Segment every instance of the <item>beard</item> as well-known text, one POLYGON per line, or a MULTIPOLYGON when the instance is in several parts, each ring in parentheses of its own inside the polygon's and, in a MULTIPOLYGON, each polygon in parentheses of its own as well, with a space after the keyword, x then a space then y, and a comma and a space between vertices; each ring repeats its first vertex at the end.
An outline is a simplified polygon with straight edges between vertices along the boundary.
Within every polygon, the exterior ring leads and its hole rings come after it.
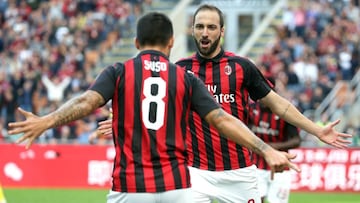
POLYGON ((194 38, 193 38, 199 52, 202 56, 207 57, 211 56, 216 50, 220 42, 221 38, 221 36, 219 36, 218 39, 217 38, 209 48, 202 48, 201 46, 201 42, 196 40, 195 36, 194 38))

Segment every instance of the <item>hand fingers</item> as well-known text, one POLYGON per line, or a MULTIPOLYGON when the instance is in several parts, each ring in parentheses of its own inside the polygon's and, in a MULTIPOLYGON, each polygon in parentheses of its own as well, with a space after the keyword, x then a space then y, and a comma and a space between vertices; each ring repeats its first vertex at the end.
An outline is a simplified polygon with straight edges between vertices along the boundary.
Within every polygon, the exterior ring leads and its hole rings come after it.
POLYGON ((8 124, 8 127, 10 128, 14 128, 16 129, 11 129, 7 132, 10 134, 16 134, 21 132, 23 131, 19 128, 21 128, 26 125, 25 121, 20 121, 22 122, 12 122, 8 124))
POLYGON ((340 120, 341 119, 337 119, 337 120, 331 123, 330 124, 330 125, 332 128, 338 124, 339 124, 340 120))
POLYGON ((112 125, 112 119, 110 119, 103 121, 99 122, 99 124, 100 126, 105 125, 112 125))
POLYGON ((17 140, 14 142, 18 144, 21 143, 26 140, 30 137, 28 134, 24 134, 24 135, 17 139, 17 140))
POLYGON ((99 128, 97 131, 97 136, 100 137, 106 135, 112 135, 112 129, 111 128, 109 129, 110 128, 102 129, 99 128))
POLYGON ((332 143, 331 145, 338 149, 344 149, 348 146, 343 144, 343 145, 336 143, 332 143))
POLYGON ((288 170, 288 168, 295 170, 297 172, 301 172, 301 169, 295 164, 291 162, 286 163, 288 164, 276 166, 271 169, 271 171, 275 173, 279 172, 283 172, 284 170, 288 170))
POLYGON ((106 131, 102 134, 107 135, 111 135, 112 133, 112 129, 110 129, 106 131))
POLYGON ((26 149, 29 149, 31 146, 35 138, 36 137, 30 137, 28 142, 26 146, 26 149))
POLYGON ((291 162, 290 161, 288 165, 289 167, 290 168, 296 171, 297 172, 301 172, 301 169, 295 164, 291 162))
POLYGON ((29 127, 27 125, 27 121, 23 121, 21 122, 17 122, 9 123, 8 126, 10 129, 8 130, 8 134, 10 135, 14 135, 22 133, 26 133, 29 129, 29 127))
POLYGON ((333 145, 331 146, 333 146, 340 149, 344 149, 348 147, 348 144, 336 142, 331 144, 333 145))
POLYGON ((331 145, 337 148, 342 149, 346 148, 348 145, 352 143, 352 141, 339 138, 337 138, 337 140, 333 143, 331 143, 331 145))
POLYGON ((288 164, 289 168, 293 169, 298 172, 299 172, 301 171, 299 167, 295 164, 290 161, 291 159, 295 159, 297 155, 295 154, 286 153, 286 157, 287 157, 289 161, 288 164))
POLYGON ((28 117, 34 115, 32 113, 24 110, 20 107, 18 107, 17 110, 23 115, 27 118, 28 117))
POLYGON ((106 130, 112 129, 112 128, 111 124, 110 126, 108 125, 101 125, 101 127, 100 125, 98 129, 104 131, 108 131, 106 130))
POLYGON ((102 135, 112 135, 112 130, 111 129, 109 130, 104 131, 103 130, 102 135))
POLYGON ((352 142, 352 141, 347 139, 337 138, 336 142, 342 144, 351 144, 352 142))
POLYGON ((97 129, 98 133, 99 134, 103 134, 104 132, 108 130, 109 129, 103 126, 101 126, 97 129))
POLYGON ((297 155, 296 154, 292 154, 284 152, 286 156, 289 160, 291 159, 295 159, 297 155))
POLYGON ((97 130, 106 131, 110 129, 112 129, 112 126, 110 125, 101 125, 97 128, 99 129, 97 130))
POLYGON ((106 131, 112 130, 112 120, 107 120, 105 121, 99 122, 99 125, 98 130, 102 131, 104 133, 106 131))
POLYGON ((271 170, 271 174, 270 179, 273 180, 274 180, 275 169, 272 168, 271 170))
POLYGON ((27 140, 28 140, 27 144, 26 144, 25 148, 28 149, 30 148, 35 138, 36 137, 32 137, 29 135, 25 135, 27 134, 24 135, 15 141, 16 144, 19 144, 27 140))
POLYGON ((339 136, 345 138, 349 138, 353 137, 353 135, 344 133, 339 133, 339 136))
MULTIPOLYGON (((24 126, 24 124, 25 126, 27 121, 21 121, 17 122, 12 122, 7 125, 11 128, 19 128, 24 126)), ((17 108, 20 113, 27 118, 33 116, 34 116, 34 114, 30 112, 26 111, 19 107, 17 108)), ((22 132, 18 130, 11 130, 10 129, 9 134, 16 134, 22 132)))

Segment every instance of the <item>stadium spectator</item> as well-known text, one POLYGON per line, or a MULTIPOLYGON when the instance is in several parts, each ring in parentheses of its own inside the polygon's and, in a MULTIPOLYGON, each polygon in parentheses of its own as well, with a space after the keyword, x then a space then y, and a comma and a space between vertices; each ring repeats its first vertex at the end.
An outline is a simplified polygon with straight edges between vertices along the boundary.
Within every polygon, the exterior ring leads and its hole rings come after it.
MULTIPOLYGON (((319 105, 320 99, 320 95, 324 99, 337 83, 341 83, 342 80, 349 81, 359 70, 359 45, 360 40, 359 35, 359 18, 355 14, 359 12, 358 1, 317 1, 311 0, 299 4, 290 2, 290 6, 284 9, 283 24, 276 27, 278 35, 274 43, 269 44, 270 49, 265 52, 256 63, 268 65, 268 58, 272 61, 281 61, 284 63, 283 70, 270 72, 274 78, 281 78, 283 89, 282 95, 291 100, 301 111, 310 110, 314 110, 319 105), (305 22, 299 29, 293 28, 289 20, 296 15, 305 22), (289 56, 289 52, 291 57, 283 57, 289 56), (282 27, 285 27, 285 32, 282 27), (296 78, 299 80, 297 83, 296 78)), ((335 113, 342 112, 347 109, 341 109, 346 106, 339 106, 335 113)), ((343 98, 338 96, 334 102, 341 103, 343 98)))
POLYGON ((54 102, 58 104, 58 103, 62 102, 64 98, 64 94, 67 87, 70 83, 71 82, 71 78, 69 77, 65 77, 64 79, 60 78, 57 74, 53 75, 50 79, 47 75, 44 74, 42 77, 42 81, 47 91, 48 99, 50 102, 54 102))
POLYGON ((5 122, 7 123, 15 121, 15 116, 16 118, 15 112, 17 107, 16 103, 16 99, 14 97, 14 89, 10 86, 5 89, 2 90, 2 96, 1 94, 2 100, 2 113, 5 114, 5 122))
MULTIPOLYGON (((89 137, 91 134, 91 133, 95 131, 97 126, 97 122, 95 121, 89 121, 82 119, 75 121, 76 129, 75 128, 76 139, 76 143, 81 144, 87 144, 88 142, 89 137)), ((94 115, 90 115, 87 117, 91 118, 94 118, 94 115)))
POLYGON ((306 36, 305 35, 306 29, 306 12, 304 4, 300 4, 299 6, 294 9, 294 16, 295 26, 294 30, 297 36, 302 37, 306 36))
POLYGON ((359 128, 355 126, 359 126, 360 125, 356 123, 359 122, 358 119, 353 119, 345 126, 346 132, 347 133, 351 133, 353 136, 351 142, 352 140, 352 142, 351 146, 353 147, 360 146, 359 144, 360 140, 359 137, 360 139, 360 128, 359 128))
MULTIPOLYGON (((300 146, 301 140, 298 129, 277 116, 278 115, 272 113, 270 109, 258 102, 254 102, 250 104, 249 117, 249 128, 260 138, 274 148, 282 151, 286 151, 300 146)), ((252 157, 254 163, 257 167, 257 174, 259 191, 262 203, 265 203, 265 199, 270 203, 288 203, 291 186, 291 173, 288 169, 280 173, 275 173, 274 178, 271 180, 271 172, 263 158, 253 153, 252 157)), ((268 80, 271 84, 273 89, 275 90, 275 80, 269 76, 268 80)))
MULTIPOLYGON (((25 121, 9 123, 9 135, 23 133, 18 142, 27 141, 26 147, 29 148, 35 139, 48 129, 60 126, 87 116, 112 99, 114 127, 114 141, 116 154, 114 162, 112 189, 106 198, 108 203, 120 203, 141 202, 145 201, 149 203, 162 202, 172 202, 177 203, 192 202, 192 193, 190 189, 189 174, 186 159, 186 148, 185 139, 188 116, 192 110, 227 138, 245 146, 264 157, 271 168, 272 172, 282 172, 286 166, 299 171, 298 167, 289 161, 296 156, 275 150, 255 136, 243 123, 224 111, 214 100, 202 82, 191 73, 182 69, 168 61, 169 54, 174 42, 172 24, 170 20, 165 14, 151 12, 138 19, 135 46, 140 50, 139 54, 123 63, 117 63, 104 69, 99 75, 92 86, 80 96, 73 98, 49 114, 40 117, 19 108, 20 113, 25 117, 25 121), (124 119, 128 116, 134 119, 124 119)), ((328 136, 337 136, 335 132, 331 132, 328 136)), ((342 145, 341 140, 337 140, 338 144, 342 145)))
POLYGON ((344 80, 351 80, 353 75, 352 68, 351 60, 352 54, 347 46, 343 46, 341 50, 339 52, 339 60, 338 58, 339 67, 341 71, 341 78, 344 80))
POLYGON ((0 118, 0 143, 6 143, 6 140, 5 140, 7 136, 7 130, 5 128, 3 122, 4 124, 4 122, 3 118, 0 118))
MULTIPOLYGON (((222 12, 215 6, 203 4, 194 12, 192 26, 192 34, 198 51, 190 57, 182 59, 176 63, 202 79, 208 89, 212 93, 215 100, 220 103, 224 110, 246 123, 248 122, 249 97, 266 105, 279 117, 319 138, 325 143, 332 145, 333 140, 325 140, 321 137, 331 131, 336 132, 333 128, 338 122, 333 123, 324 128, 320 127, 300 113, 294 105, 271 90, 264 77, 253 63, 249 59, 237 56, 233 53, 223 50, 220 40, 224 35, 224 20, 222 12)), ((188 160, 190 170, 192 187, 194 191, 195 202, 210 202, 214 200, 222 202, 260 202, 260 197, 257 188, 256 168, 251 160, 251 151, 247 148, 237 144, 223 137, 204 120, 192 112, 189 123, 191 123, 187 138, 188 160), (235 186, 229 189, 229 185, 235 186)), ((343 144, 334 146, 342 148, 343 144)), ((338 136, 334 134, 329 136, 338 136)))
MULTIPOLYGON (((7 98, 13 97, 16 102, 10 103, 16 106, 21 106, 29 110, 31 107, 34 113, 42 113, 41 108, 48 109, 52 104, 45 97, 47 90, 41 79, 42 74, 47 74, 51 79, 56 75, 62 78, 69 77, 71 85, 65 91, 59 102, 64 102, 67 98, 77 94, 87 88, 93 81, 96 74, 95 65, 119 38, 123 25, 117 20, 118 16, 116 12, 112 12, 115 4, 119 8, 126 6, 130 9, 124 13, 121 18, 128 18, 132 13, 133 3, 112 0, 96 1, 64 1, 53 0, 49 1, 0 1, 0 69, 4 75, 4 84, 9 83, 9 78, 14 78, 18 71, 22 73, 22 80, 32 82, 21 83, 13 89, 12 94, 7 93, 7 98), (31 92, 23 92, 31 86, 31 92), (32 93, 34 99, 28 100, 32 93)), ((12 108, 7 103, 1 102, 2 113, 12 108)), ((5 112, 0 115, 5 121, 2 127, 7 126, 6 120, 12 120, 5 112)), ((136 2, 137 12, 142 12, 142 2, 136 2)), ((61 137, 57 132, 55 137, 61 137)), ((0 94, 5 96, 5 91, 0 94)))
POLYGON ((311 98, 310 104, 311 103, 310 109, 317 109, 323 100, 323 98, 326 96, 323 94, 323 90, 320 86, 316 86, 315 88, 314 86, 313 94, 311 98))
POLYGON ((294 62, 293 67, 298 79, 299 79, 300 83, 305 84, 309 81, 312 83, 315 83, 318 79, 318 72, 319 72, 317 64, 317 59, 313 53, 308 53, 306 54, 302 54, 298 57, 296 62, 294 62))

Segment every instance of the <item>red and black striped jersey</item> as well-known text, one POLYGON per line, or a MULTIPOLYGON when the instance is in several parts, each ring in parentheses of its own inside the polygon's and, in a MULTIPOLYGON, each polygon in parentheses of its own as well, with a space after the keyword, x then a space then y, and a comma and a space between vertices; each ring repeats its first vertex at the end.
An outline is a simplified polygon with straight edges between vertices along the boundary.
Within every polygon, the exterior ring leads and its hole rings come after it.
POLYGON ((113 114, 113 137, 116 153, 113 172, 113 190, 123 192, 159 192, 190 187, 189 174, 186 159, 186 144, 185 139, 190 109, 204 116, 219 106, 208 92, 200 79, 169 62, 167 57, 160 52, 147 50, 140 52, 137 56, 123 63, 117 63, 104 69, 90 89, 99 93, 107 101, 112 100, 113 114))
MULTIPOLYGON (((189 71, 193 72, 197 76, 204 82, 208 90, 222 107, 226 111, 246 123, 248 119, 249 96, 254 100, 260 99, 268 94, 271 90, 264 78, 255 65, 248 59, 237 56, 230 52, 226 52, 222 50, 217 56, 211 59, 206 59, 202 57, 197 53, 190 57, 178 61, 177 64, 189 71)), ((192 112, 189 118, 189 124, 190 128, 188 132, 187 141, 188 147, 189 165, 201 169, 214 171, 231 170, 249 166, 252 165, 251 156, 251 152, 247 149, 219 135, 217 131, 195 113, 192 112)))
MULTIPOLYGON (((260 138, 267 143, 279 143, 284 142, 288 140, 294 136, 298 136, 299 132, 298 128, 288 123, 275 114, 273 114, 270 109, 265 107, 258 102, 250 104, 250 111, 249 128, 260 138)), ((263 157, 253 152, 253 160, 254 164, 256 164, 259 169, 264 169, 271 170, 267 163, 263 157)))

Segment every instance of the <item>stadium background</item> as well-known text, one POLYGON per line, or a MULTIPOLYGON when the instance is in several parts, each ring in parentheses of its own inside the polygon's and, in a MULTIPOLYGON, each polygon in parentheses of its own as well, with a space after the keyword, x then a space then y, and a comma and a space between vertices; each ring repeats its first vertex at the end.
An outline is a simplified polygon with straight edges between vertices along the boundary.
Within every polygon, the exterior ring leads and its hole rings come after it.
MULTIPOLYGON (((48 130, 31 150, 26 151, 23 146, 17 146, 12 143, 18 136, 7 136, 7 122, 23 119, 15 110, 18 106, 40 115, 48 113, 70 98, 84 91, 91 83, 102 68, 117 61, 122 61, 138 53, 133 45, 134 27, 137 19, 141 14, 153 10, 165 12, 173 19, 176 39, 171 56, 172 61, 193 53, 195 49, 189 30, 192 14, 199 3, 211 3, 222 9, 225 15, 226 34, 223 42, 224 48, 250 58, 257 64, 263 73, 277 78, 278 92, 293 102, 303 113, 322 125, 337 118, 342 120, 339 130, 354 134, 353 143, 350 150, 336 150, 327 148, 304 132, 300 132, 303 139, 301 148, 296 151, 300 155, 296 161, 303 168, 303 173, 294 175, 293 192, 336 193, 342 200, 337 202, 360 202, 359 192, 360 188, 360 116, 359 87, 360 9, 358 0, 307 0, 303 1, 269 0, 180 0, 80 0, 76 1, 66 0, 14 0, 10 1, 0 0, 0 181, 5 189, 5 194, 9 202, 47 202, 40 199, 31 200, 32 191, 22 193, 24 188, 34 188, 41 189, 40 197, 44 198, 50 191, 42 188, 68 188, 81 193, 73 188, 91 189, 89 193, 94 194, 98 191, 100 197, 90 198, 85 191, 78 201, 89 202, 97 198, 102 201, 109 185, 109 173, 111 169, 111 140, 103 139, 99 140, 93 145, 88 145, 88 138, 96 129, 98 121, 106 119, 109 114, 109 104, 103 107, 87 118, 56 129, 48 130), (345 200, 341 194, 349 194, 350 200, 345 200)), ((69 202, 72 196, 59 195, 59 202, 69 202)), ((329 195, 323 196, 327 202, 337 199, 329 195)))

